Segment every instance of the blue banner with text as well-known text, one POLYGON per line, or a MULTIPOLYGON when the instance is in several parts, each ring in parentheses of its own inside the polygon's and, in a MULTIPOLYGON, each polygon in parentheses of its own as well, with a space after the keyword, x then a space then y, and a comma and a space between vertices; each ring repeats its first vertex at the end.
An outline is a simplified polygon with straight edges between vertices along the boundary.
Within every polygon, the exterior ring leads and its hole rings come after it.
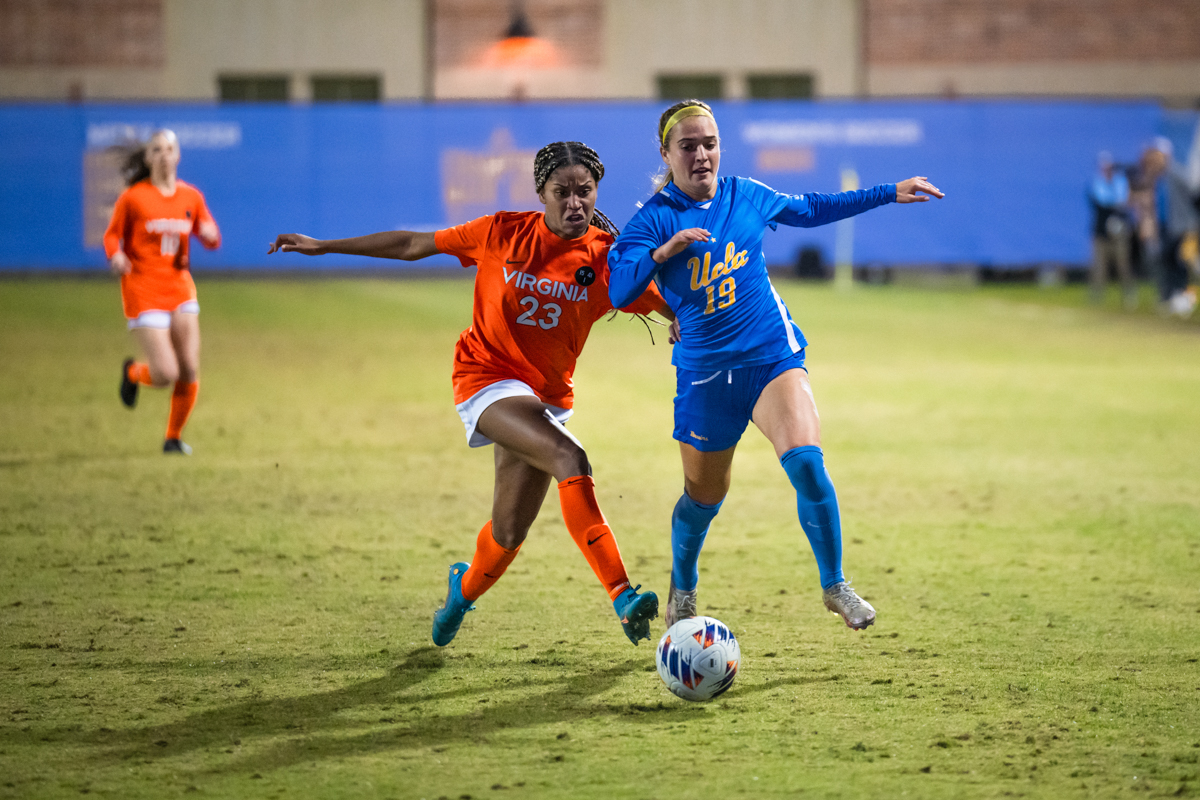
MULTIPOLYGON (((654 135, 662 102, 589 102, 585 103, 339 104, 323 105, 11 104, 0 107, 0 271, 33 271, 104 266, 101 238, 120 190, 119 147, 164 126, 177 131, 183 153, 178 176, 201 189, 224 235, 223 247, 214 253, 193 247, 193 269, 318 269, 405 266, 401 263, 336 256, 267 255, 268 245, 279 232, 301 232, 324 239, 391 229, 435 230, 497 210, 538 209, 531 176, 533 156, 542 145, 555 140, 580 140, 597 149, 607 169, 597 203, 620 227, 652 192, 654 176, 663 166, 654 135)), ((864 187, 922 174, 947 193, 946 199, 916 208, 884 207, 857 218, 842 253, 859 265, 970 264, 1013 266, 1052 262, 1083 264, 1089 259, 1088 209, 1083 195, 1100 150, 1110 151, 1119 162, 1132 162, 1166 123, 1163 109, 1151 102, 956 101, 882 102, 727 101, 713 106, 722 134, 720 174, 749 176, 786 193, 835 192, 854 183, 864 187)), ((764 240, 768 264, 794 264, 801 246, 816 245, 833 257, 835 227, 806 230, 781 228, 764 240)), ((421 265, 457 265, 457 260, 439 255, 421 265)))

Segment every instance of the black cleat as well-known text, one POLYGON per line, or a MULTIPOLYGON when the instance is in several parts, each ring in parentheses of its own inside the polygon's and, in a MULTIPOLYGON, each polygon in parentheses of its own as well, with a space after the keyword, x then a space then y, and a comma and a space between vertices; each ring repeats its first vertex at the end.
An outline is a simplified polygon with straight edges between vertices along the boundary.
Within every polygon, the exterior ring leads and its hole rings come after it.
POLYGON ((163 449, 163 454, 170 454, 175 453, 185 455, 192 455, 192 449, 189 445, 176 438, 164 440, 163 449))
POLYGON ((134 363, 134 359, 128 357, 122 365, 120 388, 120 397, 123 404, 130 409, 136 407, 139 385, 135 382, 131 381, 128 376, 128 367, 134 363))

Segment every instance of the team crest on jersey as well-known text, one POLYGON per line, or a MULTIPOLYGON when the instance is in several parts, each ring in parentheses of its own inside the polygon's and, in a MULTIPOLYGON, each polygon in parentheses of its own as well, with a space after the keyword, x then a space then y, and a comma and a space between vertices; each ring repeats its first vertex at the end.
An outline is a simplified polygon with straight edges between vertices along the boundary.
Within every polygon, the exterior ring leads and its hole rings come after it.
POLYGON ((582 266, 575 272, 575 279, 577 283, 583 286, 589 286, 594 283, 596 276, 595 270, 589 266, 582 266))

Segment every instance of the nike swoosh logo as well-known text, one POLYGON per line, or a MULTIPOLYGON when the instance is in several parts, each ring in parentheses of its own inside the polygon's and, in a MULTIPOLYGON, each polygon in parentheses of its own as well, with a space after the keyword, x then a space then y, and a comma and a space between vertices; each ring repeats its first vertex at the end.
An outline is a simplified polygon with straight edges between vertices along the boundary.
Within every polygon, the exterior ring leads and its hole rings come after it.
POLYGON ((589 539, 587 543, 590 546, 604 537, 608 533, 603 533, 594 539, 589 539))
POLYGON ((506 264, 517 265, 525 263, 524 259, 515 261, 514 260, 506 259, 506 264))

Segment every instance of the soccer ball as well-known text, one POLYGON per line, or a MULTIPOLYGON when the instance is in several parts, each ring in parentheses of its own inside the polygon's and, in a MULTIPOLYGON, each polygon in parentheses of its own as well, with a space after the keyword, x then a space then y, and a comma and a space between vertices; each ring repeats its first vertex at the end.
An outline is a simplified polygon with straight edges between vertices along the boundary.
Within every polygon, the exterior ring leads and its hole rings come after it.
POLYGON ((740 665, 740 647, 732 632, 724 623, 708 616, 699 616, 681 620, 668 629, 658 644, 656 658, 658 673, 670 691, 682 699, 693 701, 707 701, 723 693, 732 685, 740 665))

